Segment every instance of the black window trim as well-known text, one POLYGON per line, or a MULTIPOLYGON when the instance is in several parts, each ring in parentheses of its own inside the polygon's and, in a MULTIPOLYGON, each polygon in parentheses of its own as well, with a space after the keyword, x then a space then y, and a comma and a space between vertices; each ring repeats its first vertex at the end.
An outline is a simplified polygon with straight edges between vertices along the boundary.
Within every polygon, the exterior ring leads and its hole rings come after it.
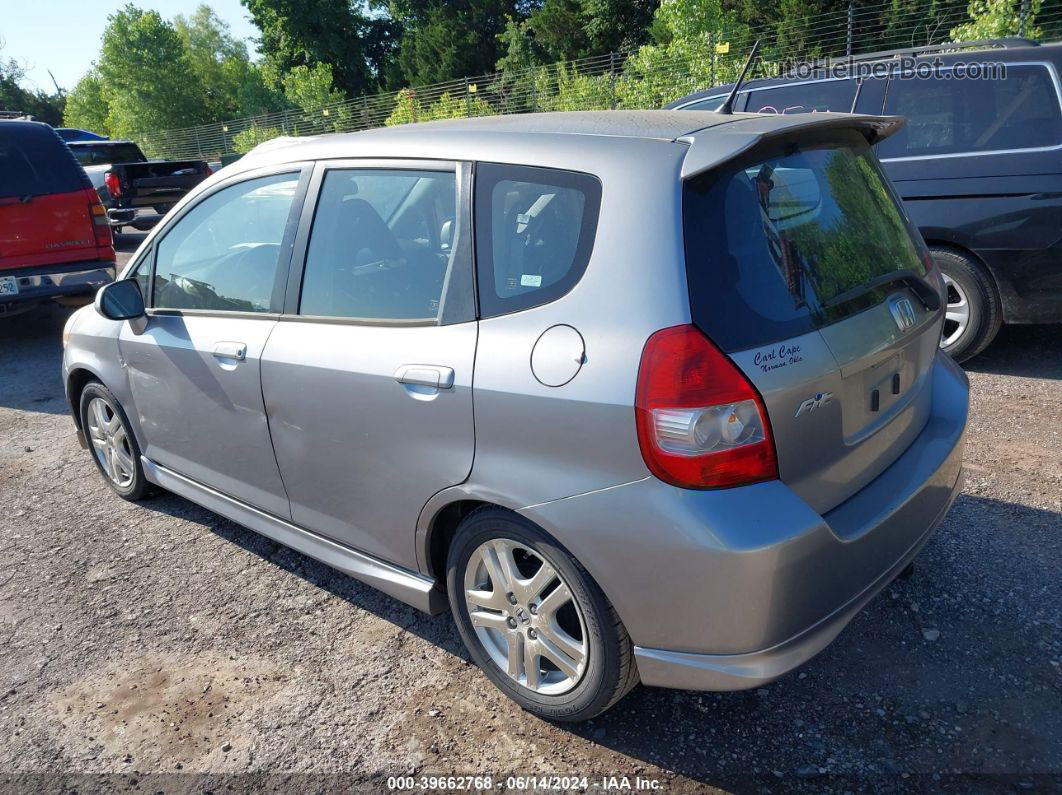
POLYGON ((301 161, 262 167, 237 173, 194 195, 194 199, 181 206, 172 217, 168 217, 148 238, 150 242, 145 254, 125 271, 126 277, 132 277, 141 266, 146 264, 150 270, 149 295, 144 296, 147 316, 197 316, 277 319, 290 271, 289 267, 296 235, 297 223, 306 192, 313 162, 301 161), (154 307, 154 288, 159 244, 189 212, 220 191, 255 179, 283 174, 297 174, 299 178, 284 230, 269 312, 249 312, 229 310, 190 309, 154 307))
POLYGON ((568 294, 580 283, 592 257, 597 234, 603 190, 600 178, 596 174, 550 166, 537 166, 489 161, 477 161, 474 166, 472 192, 473 221, 472 226, 475 254, 475 274, 477 315, 481 319, 499 317, 533 309, 556 301, 568 294), (494 277, 492 243, 484 245, 480 238, 482 232, 490 242, 492 235, 491 201, 490 192, 498 182, 509 180, 565 185, 557 180, 557 175, 579 189, 589 188, 583 221, 571 268, 563 281, 532 293, 525 293, 520 296, 535 299, 529 303, 510 298, 491 298, 490 302, 502 302, 501 311, 485 308, 486 292, 483 281, 489 278, 492 295, 494 277), (485 190, 486 211, 481 218, 480 189, 485 190), (483 174, 484 170, 490 171, 495 168, 499 171, 491 176, 483 174))
POLYGON ((445 325, 475 320, 472 269, 470 164, 456 160, 437 159, 381 157, 339 158, 315 161, 300 215, 282 308, 278 319, 282 322, 295 322, 336 325, 398 327, 425 327, 445 325), (435 318, 357 318, 299 314, 299 306, 311 232, 326 174, 333 170, 356 170, 374 169, 396 171, 433 171, 454 173, 457 185, 456 218, 457 226, 449 268, 444 282, 439 311, 435 318), (467 311, 447 311, 454 304, 467 306, 467 311), (470 293, 462 298, 459 292, 466 289, 470 293))
MULTIPOLYGON (((1038 147, 1023 147, 994 150, 969 150, 956 152, 925 155, 907 155, 895 157, 880 158, 881 163, 917 161, 954 158, 959 157, 975 157, 1036 152, 1062 151, 1062 141, 1055 145, 1038 147)), ((1060 116, 1062 118, 1062 85, 1055 64, 1049 61, 1004 61, 1006 69, 1017 66, 1028 66, 1045 68, 1054 87, 1060 116)), ((893 82, 899 80, 895 76, 895 71, 891 71, 888 78, 883 108, 888 104, 889 88, 893 82)), ((954 65, 941 65, 941 70, 952 69, 954 65)))

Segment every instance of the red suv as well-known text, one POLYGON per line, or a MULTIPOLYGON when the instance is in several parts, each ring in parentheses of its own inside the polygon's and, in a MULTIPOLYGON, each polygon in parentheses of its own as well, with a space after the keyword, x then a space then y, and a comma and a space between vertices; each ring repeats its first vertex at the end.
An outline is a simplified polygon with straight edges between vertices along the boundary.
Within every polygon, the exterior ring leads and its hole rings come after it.
POLYGON ((0 121, 0 316, 27 308, 49 299, 64 301, 71 296, 91 295, 101 286, 114 280, 115 256, 107 214, 83 169, 65 144, 49 125, 26 121, 0 121))

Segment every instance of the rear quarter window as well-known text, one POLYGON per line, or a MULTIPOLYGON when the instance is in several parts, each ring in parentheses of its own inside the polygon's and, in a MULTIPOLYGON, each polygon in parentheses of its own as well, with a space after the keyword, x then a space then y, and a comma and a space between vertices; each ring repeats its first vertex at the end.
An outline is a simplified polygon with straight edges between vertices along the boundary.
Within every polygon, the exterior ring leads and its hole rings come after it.
POLYGON ((86 176, 66 145, 51 127, 42 124, 12 121, 0 123, 0 197, 20 197, 66 193, 81 190, 90 186, 86 176))
POLYGON ((475 213, 477 277, 481 317, 490 317, 542 305, 560 297, 572 289, 584 272, 590 256, 596 231, 601 194, 600 181, 588 174, 543 168, 481 163, 476 166, 474 209, 475 213))

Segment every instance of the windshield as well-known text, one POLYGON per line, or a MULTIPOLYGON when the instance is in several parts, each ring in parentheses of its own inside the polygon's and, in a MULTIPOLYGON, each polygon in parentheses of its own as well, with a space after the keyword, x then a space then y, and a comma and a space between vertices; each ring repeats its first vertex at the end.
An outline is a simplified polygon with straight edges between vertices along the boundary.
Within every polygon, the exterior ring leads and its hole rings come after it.
POLYGON ((115 164, 146 161, 144 156, 137 145, 133 143, 107 144, 108 143, 92 144, 77 143, 70 144, 70 148, 82 166, 115 164))
POLYGON ((741 350, 806 333, 878 303, 896 289, 896 279, 925 279, 924 244, 909 222, 868 145, 857 133, 838 142, 797 145, 713 171, 687 184, 683 203, 688 278, 694 319, 725 351, 741 350))

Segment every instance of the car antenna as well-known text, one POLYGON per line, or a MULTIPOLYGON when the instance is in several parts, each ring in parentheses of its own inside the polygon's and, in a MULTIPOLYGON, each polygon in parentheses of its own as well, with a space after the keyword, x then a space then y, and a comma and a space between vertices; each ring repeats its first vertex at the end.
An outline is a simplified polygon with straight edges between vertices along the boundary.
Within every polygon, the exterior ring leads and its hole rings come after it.
POLYGON ((755 58, 760 42, 757 38, 744 64, 737 81, 730 93, 722 104, 715 112, 717 113, 729 115, 733 113, 732 107, 737 93, 744 81, 747 73, 755 58))

